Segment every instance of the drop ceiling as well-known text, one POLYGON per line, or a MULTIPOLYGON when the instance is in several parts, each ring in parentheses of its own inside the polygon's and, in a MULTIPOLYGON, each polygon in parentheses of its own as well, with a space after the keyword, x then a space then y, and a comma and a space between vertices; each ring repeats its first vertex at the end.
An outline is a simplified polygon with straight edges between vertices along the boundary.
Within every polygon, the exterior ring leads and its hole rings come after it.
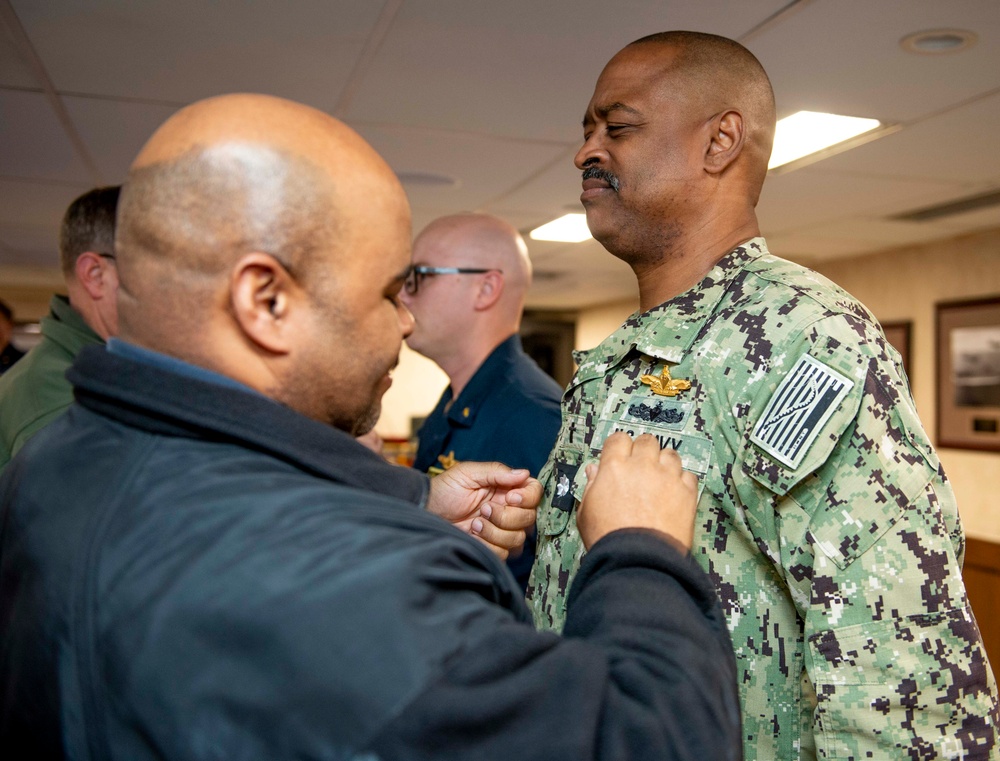
MULTIPOLYGON (((993 0, 614 0, 271 0, 0 0, 0 288, 58 281, 56 243, 60 215, 73 197, 95 185, 122 182, 132 158, 154 128, 178 108, 208 95, 252 90, 297 99, 344 119, 361 133, 407 181, 416 231, 438 215, 476 209, 500 215, 525 231, 569 211, 579 211, 579 176, 571 161, 581 139, 579 123, 597 75, 609 57, 629 41, 657 30, 694 29, 738 38, 759 57, 773 80, 780 117, 805 109, 873 117, 901 127, 892 134, 802 168, 770 176, 757 211, 773 252, 809 264, 1000 226, 1000 205, 915 223, 897 215, 1000 189, 996 127, 1000 122, 1000 3, 993 0), (933 56, 905 53, 898 41, 914 32, 938 28, 972 30, 979 42, 963 53, 933 56), (449 180, 429 184, 426 175, 449 180)), ((568 309, 633 297, 632 273, 594 242, 562 244, 529 242, 538 274, 528 304, 539 309, 568 309)))

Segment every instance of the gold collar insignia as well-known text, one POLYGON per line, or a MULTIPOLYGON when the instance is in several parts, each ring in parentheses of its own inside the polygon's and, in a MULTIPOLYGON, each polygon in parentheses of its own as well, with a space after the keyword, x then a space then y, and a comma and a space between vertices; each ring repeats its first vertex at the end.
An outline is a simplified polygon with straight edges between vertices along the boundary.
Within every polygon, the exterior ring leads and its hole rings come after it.
POLYGON ((447 454, 441 455, 437 458, 444 470, 447 470, 455 466, 458 462, 455 457, 454 449, 447 454))

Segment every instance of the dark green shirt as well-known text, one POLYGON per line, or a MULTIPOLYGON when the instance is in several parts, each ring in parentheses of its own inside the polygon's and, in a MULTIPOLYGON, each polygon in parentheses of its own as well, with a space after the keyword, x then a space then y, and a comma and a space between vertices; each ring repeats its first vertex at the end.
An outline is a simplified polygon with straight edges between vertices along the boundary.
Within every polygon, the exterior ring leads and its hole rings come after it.
POLYGON ((29 438, 58 417, 73 401, 72 388, 64 374, 79 351, 87 345, 103 343, 102 339, 86 324, 81 315, 71 307, 66 296, 55 295, 50 301, 50 314, 41 320, 42 341, 0 378, 0 471, 29 438))

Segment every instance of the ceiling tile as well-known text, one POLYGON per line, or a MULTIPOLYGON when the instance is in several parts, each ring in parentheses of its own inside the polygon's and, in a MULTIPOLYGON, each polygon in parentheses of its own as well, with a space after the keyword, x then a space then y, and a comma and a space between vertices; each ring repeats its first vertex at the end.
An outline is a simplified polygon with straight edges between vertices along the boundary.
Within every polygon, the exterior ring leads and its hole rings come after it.
POLYGON ((13 0, 12 4, 58 90, 66 92, 164 101, 180 105, 214 94, 247 91, 285 96, 327 110, 332 109, 380 12, 381 3, 341 0, 307 3, 248 3, 241 0, 146 2, 137 3, 124 0, 79 0, 68 6, 63 0, 13 0))
POLYGON ((349 115, 360 120, 462 129, 556 141, 579 140, 579 124, 601 68, 616 51, 638 37, 668 29, 700 29, 736 37, 786 5, 783 0, 744 0, 738 4, 721 0, 680 3, 657 0, 621 0, 597 3, 545 3, 534 0, 409 0, 402 7, 349 115))
POLYGON ((147 104, 135 102, 76 97, 65 97, 64 103, 81 137, 94 157, 105 181, 110 184, 119 184, 124 181, 129 167, 141 148, 156 129, 178 109, 172 106, 147 104))
POLYGON ((767 178, 757 210, 761 228, 765 235, 771 236, 822 223, 839 220, 846 224, 851 217, 858 215, 867 217, 882 216, 938 202, 964 190, 962 186, 954 182, 896 179, 891 177, 869 176, 819 171, 820 163, 810 167, 767 178))
POLYGON ((442 214, 478 209, 496 196, 521 183, 534 167, 545 164, 555 159, 564 148, 548 144, 476 135, 452 134, 441 131, 356 125, 360 133, 386 160, 396 173, 407 172, 432 173, 456 179, 459 185, 452 187, 407 185, 406 190, 414 209, 432 208, 442 214))
POLYGON ((1000 3, 975 0, 837 0, 833 2, 811 2, 748 44, 770 74, 777 95, 779 117, 804 109, 906 122, 997 87, 1000 65, 1000 3), (902 38, 914 32, 941 27, 969 29, 979 34, 978 44, 970 50, 958 54, 932 56, 908 54, 898 45, 902 38))
POLYGON ((34 77, 31 70, 21 56, 14 42, 11 31, 6 24, 0 22, 0 87, 29 88, 38 88, 42 85, 34 77))
POLYGON ((0 175, 12 176, 42 180, 89 183, 94 179, 79 158, 64 128, 44 95, 38 93, 10 90, 0 90, 0 175))

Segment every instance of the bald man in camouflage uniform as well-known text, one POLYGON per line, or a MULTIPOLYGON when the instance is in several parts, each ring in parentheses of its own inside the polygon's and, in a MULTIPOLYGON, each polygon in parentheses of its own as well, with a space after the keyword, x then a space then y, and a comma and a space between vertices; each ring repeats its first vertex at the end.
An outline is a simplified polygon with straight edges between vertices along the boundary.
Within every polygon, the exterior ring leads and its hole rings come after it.
POLYGON ((546 492, 538 518, 539 546, 528 594, 539 626, 561 629, 568 589, 584 553, 576 526, 576 510, 586 482, 585 467, 599 456, 605 439, 615 431, 653 434, 701 479, 694 554, 713 580, 724 606, 738 660, 746 759, 996 759, 998 706, 996 686, 962 581, 963 535, 952 490, 917 415, 898 354, 886 341, 875 318, 846 292, 805 268, 769 255, 754 213, 775 129, 773 95, 762 67, 748 51, 728 39, 693 33, 665 33, 634 42, 613 58, 601 75, 584 121, 585 142, 575 161, 584 174, 582 199, 594 237, 636 271, 641 309, 597 348, 577 355, 579 369, 564 398, 562 427, 553 454, 540 475, 546 492))

